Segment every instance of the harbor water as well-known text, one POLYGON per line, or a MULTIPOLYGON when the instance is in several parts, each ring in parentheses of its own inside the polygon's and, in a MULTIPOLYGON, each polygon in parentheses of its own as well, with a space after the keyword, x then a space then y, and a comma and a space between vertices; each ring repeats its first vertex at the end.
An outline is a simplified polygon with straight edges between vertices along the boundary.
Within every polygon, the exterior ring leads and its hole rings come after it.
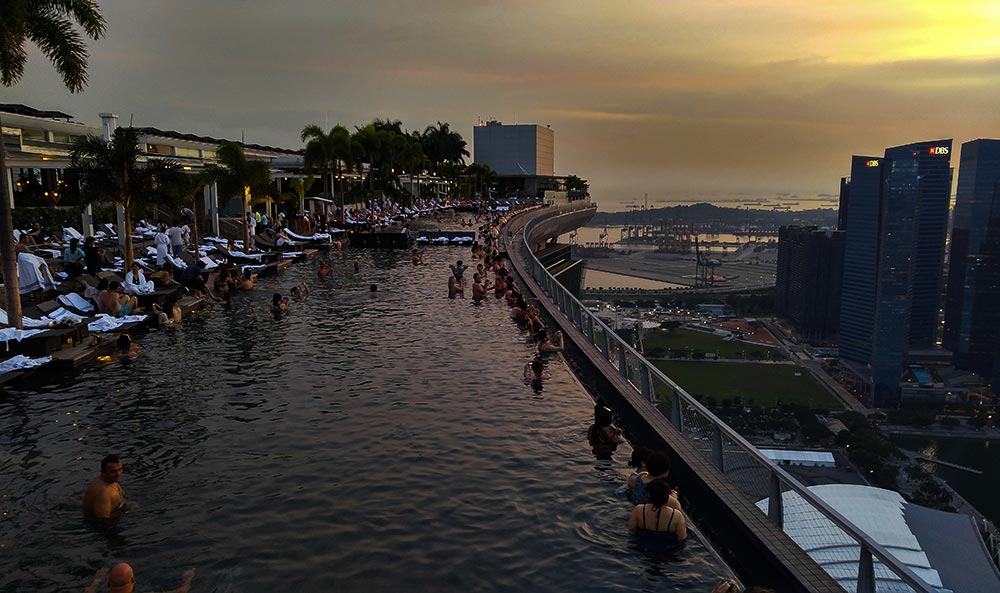
POLYGON ((330 255, 336 275, 325 283, 316 281, 315 262, 302 264, 234 299, 230 309, 215 307, 175 328, 155 329, 138 338, 145 351, 132 363, 110 362, 37 388, 0 391, 0 592, 41 593, 84 590, 98 568, 126 560, 136 569, 137 591, 174 589, 186 567, 196 568, 192 592, 353 591, 706 591, 722 569, 696 537, 672 560, 654 560, 637 551, 626 529, 629 506, 617 492, 627 472, 625 445, 612 461, 596 461, 585 442, 594 404, 559 357, 550 357, 541 389, 523 382, 522 369, 535 350, 509 318, 507 305, 491 298, 481 306, 447 298, 447 263, 469 258, 465 248, 427 249, 425 266, 413 266, 404 251, 358 251, 330 255), (108 452, 121 456, 126 471, 121 483, 134 507, 113 525, 92 525, 81 516, 81 496, 108 452), (307 280, 313 289, 276 322, 267 313, 271 294, 307 280), (372 282, 381 289, 376 297, 367 292, 372 282))

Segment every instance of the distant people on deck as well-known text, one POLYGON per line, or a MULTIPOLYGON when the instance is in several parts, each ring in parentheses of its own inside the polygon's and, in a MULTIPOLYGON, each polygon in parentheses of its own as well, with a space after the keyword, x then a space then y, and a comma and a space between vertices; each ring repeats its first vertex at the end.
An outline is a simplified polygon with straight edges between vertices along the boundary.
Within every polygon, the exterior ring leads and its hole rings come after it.
POLYGON ((84 273, 85 254, 83 250, 79 245, 79 239, 72 238, 63 253, 64 270, 70 278, 79 276, 84 273))
POLYGON ((160 224, 157 231, 154 236, 154 242, 156 250, 156 263, 157 267, 162 267, 166 261, 167 256, 170 244, 170 239, 166 232, 166 228, 164 224, 160 224))
POLYGON ((154 284, 151 280, 147 280, 138 262, 133 261, 130 272, 126 275, 124 282, 124 291, 128 294, 133 295, 150 294, 156 290, 154 284))
POLYGON ((179 256, 183 250, 184 242, 183 237, 183 233, 177 221, 174 221, 172 225, 165 231, 169 239, 171 255, 175 257, 179 256))
POLYGON ((96 276, 102 269, 102 263, 104 256, 104 249, 96 246, 95 238, 92 235, 85 238, 83 250, 85 255, 86 270, 89 275, 96 276))

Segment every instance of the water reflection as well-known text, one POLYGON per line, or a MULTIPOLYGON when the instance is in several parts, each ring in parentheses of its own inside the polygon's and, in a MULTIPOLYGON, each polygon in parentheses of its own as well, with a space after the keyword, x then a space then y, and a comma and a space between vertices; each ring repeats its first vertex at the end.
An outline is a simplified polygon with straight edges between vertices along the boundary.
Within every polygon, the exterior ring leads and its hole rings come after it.
POLYGON ((535 591, 609 590, 659 588, 701 591, 715 570, 711 556, 695 542, 666 567, 633 553, 625 526, 629 506, 615 494, 628 470, 620 460, 595 462, 584 438, 593 407, 560 358, 548 358, 540 384, 525 383, 521 371, 534 349, 511 321, 503 301, 449 300, 442 289, 448 263, 465 255, 465 249, 427 250, 425 266, 412 266, 404 255, 373 251, 331 255, 335 275, 327 282, 314 282, 313 266, 302 265, 219 308, 171 330, 154 330, 138 338, 145 352, 130 365, 110 364, 40 389, 0 394, 0 470, 5 518, 0 524, 1 553, 12 559, 0 586, 5 593, 83 590, 98 567, 125 559, 136 568, 144 590, 170 590, 185 567, 197 567, 194 591, 505 591, 518 587, 535 591), (94 531, 80 519, 80 498, 103 456, 113 451, 125 460, 124 488, 140 507, 113 526, 94 531), (278 323, 268 315, 269 296, 306 279, 313 289, 278 323), (382 287, 378 300, 367 297, 370 282, 382 287), (361 259, 361 274, 352 273, 353 259, 361 259))

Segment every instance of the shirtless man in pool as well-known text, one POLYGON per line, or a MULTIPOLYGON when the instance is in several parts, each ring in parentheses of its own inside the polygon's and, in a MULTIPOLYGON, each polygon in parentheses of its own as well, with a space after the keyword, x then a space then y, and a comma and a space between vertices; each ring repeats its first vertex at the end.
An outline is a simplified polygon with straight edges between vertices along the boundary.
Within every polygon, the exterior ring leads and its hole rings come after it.
POLYGON ((93 480, 85 493, 83 501, 83 510, 86 517, 100 519, 110 519, 113 513, 125 507, 124 491, 119 484, 123 471, 123 464, 116 455, 109 455, 102 460, 100 475, 93 480))

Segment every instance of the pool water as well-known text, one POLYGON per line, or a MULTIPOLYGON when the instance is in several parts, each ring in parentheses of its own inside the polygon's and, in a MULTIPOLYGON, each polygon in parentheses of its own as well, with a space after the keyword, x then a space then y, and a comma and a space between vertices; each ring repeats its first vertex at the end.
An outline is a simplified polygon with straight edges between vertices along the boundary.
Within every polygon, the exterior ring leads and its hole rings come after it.
POLYGON ((277 278, 261 281, 254 292, 236 296, 229 311, 217 306, 176 328, 156 329, 136 338, 146 350, 136 361, 93 368, 38 389, 0 392, 0 590, 7 592, 81 591, 99 567, 126 560, 136 568, 138 591, 174 589, 186 567, 196 568, 192 591, 247 592, 300 591, 704 591, 720 568, 709 551, 694 539, 673 561, 653 560, 636 551, 626 529, 629 505, 616 493, 627 471, 624 445, 613 461, 596 461, 585 443, 594 405, 560 358, 550 358, 540 392, 522 380, 522 368, 534 351, 510 319, 505 303, 491 299, 481 306, 447 298, 447 263, 469 255, 464 248, 435 248, 425 251, 426 266, 412 266, 405 252, 360 250, 330 255, 336 275, 324 284, 315 279, 315 262, 300 264, 277 278), (113 452, 124 458, 126 497, 139 505, 113 526, 95 527, 81 519, 80 501, 103 456, 113 452), (270 295, 306 280, 313 290, 277 322, 268 317, 270 295), (367 294, 370 282, 380 286, 377 298, 367 294))

